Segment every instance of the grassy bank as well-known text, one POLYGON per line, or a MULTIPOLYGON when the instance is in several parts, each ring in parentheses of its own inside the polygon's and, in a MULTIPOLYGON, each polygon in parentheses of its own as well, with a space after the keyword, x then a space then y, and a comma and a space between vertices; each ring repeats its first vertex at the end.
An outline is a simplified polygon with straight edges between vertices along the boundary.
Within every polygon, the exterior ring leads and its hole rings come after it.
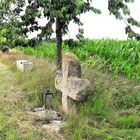
MULTIPOLYGON (((137 81, 133 81, 125 79, 121 77, 112 75, 102 70, 103 66, 103 62, 99 58, 98 62, 102 62, 96 64, 93 69, 83 62, 82 65, 83 77, 89 79, 92 85, 93 92, 90 100, 81 105, 81 109, 78 113, 74 113, 67 117, 67 121, 68 125, 62 130, 62 134, 69 140, 114 140, 139 140, 140 138, 140 94, 140 85, 137 81)), ((55 74, 55 67, 53 63, 51 63, 46 59, 33 56, 22 55, 18 53, 19 54, 13 54, 7 57, 3 57, 3 62, 7 63, 15 73, 18 80, 18 84, 21 86, 22 90, 26 92, 28 96, 28 100, 31 107, 36 106, 41 106, 43 101, 42 102, 42 97, 45 90, 47 88, 51 89, 54 93, 54 106, 61 111, 61 106, 60 102, 61 96, 55 88, 53 83, 55 74), (15 69, 14 62, 17 58, 31 60, 34 64, 34 70, 30 73, 21 73, 15 69)), ((94 57, 93 60, 98 61, 94 57)))
POLYGON ((30 105, 28 101, 27 102, 27 97, 25 92, 21 90, 20 86, 17 83, 16 74, 10 71, 6 65, 1 64, 1 61, 0 64, 0 140, 32 140, 47 139, 51 139, 51 136, 44 131, 42 131, 37 125, 33 125, 35 124, 35 118, 34 118, 30 116, 25 113, 30 107, 30 105))
POLYGON ((15 52, 13 53, 5 54, 0 57, 2 62, 7 65, 9 66, 10 70, 14 72, 16 76, 17 81, 19 85, 24 92, 28 93, 28 101, 30 102, 30 106, 31 108, 34 107, 43 106, 44 102, 43 100, 44 94, 48 88, 51 92, 55 93, 54 97, 56 97, 54 100, 54 104, 55 106, 59 106, 59 100, 57 95, 59 95, 57 90, 55 89, 54 84, 55 70, 55 66, 54 64, 49 62, 48 59, 38 58, 33 56, 31 57, 19 52, 15 52), (23 73, 16 69, 16 60, 26 60, 31 61, 34 65, 32 72, 27 72, 23 73))
MULTIPOLYGON (((105 69, 114 73, 118 73, 125 77, 126 75, 128 79, 129 78, 140 79, 140 70, 139 72, 140 66, 140 42, 139 42, 132 40, 123 41, 111 40, 85 40, 85 42, 79 47, 73 46, 69 47, 63 44, 63 52, 70 51, 75 53, 80 59, 81 60, 87 64, 92 68, 97 67, 95 66, 99 63, 102 63, 103 66, 102 69, 105 69)), ((39 56, 43 57, 47 57, 54 60, 56 55, 55 52, 55 44, 53 43, 46 43, 42 44, 38 47, 34 49, 30 47, 22 49, 26 54, 31 55, 39 56)))

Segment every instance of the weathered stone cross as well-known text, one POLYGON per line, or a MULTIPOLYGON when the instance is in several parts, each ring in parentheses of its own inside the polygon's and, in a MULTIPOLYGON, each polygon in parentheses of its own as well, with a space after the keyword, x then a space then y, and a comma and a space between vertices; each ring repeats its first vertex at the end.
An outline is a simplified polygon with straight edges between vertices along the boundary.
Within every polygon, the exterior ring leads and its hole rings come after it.
POLYGON ((68 53, 65 54, 62 60, 62 71, 57 71, 57 74, 55 78, 55 87, 62 92, 62 105, 63 111, 67 113, 71 112, 73 108, 77 107, 79 101, 85 101, 87 98, 91 93, 91 88, 90 83, 89 81, 85 79, 81 79, 81 69, 80 60, 73 54, 68 52, 68 53))

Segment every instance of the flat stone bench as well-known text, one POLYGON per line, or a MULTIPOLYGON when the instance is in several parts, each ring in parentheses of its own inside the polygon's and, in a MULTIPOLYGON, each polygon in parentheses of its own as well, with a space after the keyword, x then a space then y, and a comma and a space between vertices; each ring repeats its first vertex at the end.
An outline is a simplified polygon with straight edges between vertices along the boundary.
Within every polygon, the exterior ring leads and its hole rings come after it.
POLYGON ((32 62, 30 62, 26 60, 18 60, 16 61, 17 69, 18 69, 23 72, 27 71, 31 71, 33 69, 33 65, 32 62))

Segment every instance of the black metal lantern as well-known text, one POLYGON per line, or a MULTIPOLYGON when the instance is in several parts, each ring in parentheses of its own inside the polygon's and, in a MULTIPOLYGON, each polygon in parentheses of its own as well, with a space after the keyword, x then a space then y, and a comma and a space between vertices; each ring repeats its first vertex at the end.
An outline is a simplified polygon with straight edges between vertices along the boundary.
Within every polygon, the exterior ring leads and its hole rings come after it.
POLYGON ((52 107, 52 101, 53 93, 48 90, 47 89, 44 95, 44 105, 46 109, 51 109, 52 107))

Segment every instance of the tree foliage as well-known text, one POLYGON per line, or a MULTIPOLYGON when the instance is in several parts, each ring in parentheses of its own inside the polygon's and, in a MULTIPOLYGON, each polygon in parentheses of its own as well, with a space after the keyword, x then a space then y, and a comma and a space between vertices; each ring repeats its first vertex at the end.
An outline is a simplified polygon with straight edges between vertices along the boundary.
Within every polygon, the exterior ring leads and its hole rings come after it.
MULTIPOLYGON (((19 39, 20 38, 27 38, 27 34, 36 31, 40 31, 36 38, 36 42, 45 39, 49 39, 53 32, 57 33, 56 34, 57 54, 57 63, 60 67, 61 69, 61 55, 62 37, 63 35, 68 33, 68 26, 70 22, 71 21, 72 21, 80 26, 79 30, 79 34, 77 36, 78 39, 81 40, 83 39, 83 30, 81 29, 82 23, 80 19, 80 15, 89 11, 91 11, 96 14, 100 14, 102 12, 99 10, 92 6, 92 0, 39 0, 0 0, 0 18, 1 16, 0 22, 1 20, 0 26, 4 26, 1 24, 9 24, 8 26, 12 27, 16 29, 15 33, 10 33, 13 38, 17 34, 19 39), (38 20, 42 18, 46 18, 48 22, 45 26, 42 26, 38 24, 38 20), (54 32, 53 27, 54 22, 56 25, 56 29, 54 32)), ((122 20, 126 23, 126 29, 125 27, 126 33, 127 33, 129 38, 133 38, 140 39, 140 36, 132 30, 132 26, 135 26, 140 27, 140 23, 131 17, 130 11, 126 3, 130 3, 135 1, 133 0, 108 0, 108 9, 112 15, 113 14, 117 19, 122 20)), ((8 40, 9 39, 13 39, 8 36, 4 36, 2 40, 5 38, 8 40)), ((9 31, 9 27, 8 28, 9 31)))
POLYGON ((140 34, 137 33, 133 31, 132 27, 140 27, 140 22, 134 19, 131 15, 131 13, 128 6, 127 7, 127 3, 132 3, 135 1, 133 0, 109 0, 108 3, 108 8, 110 12, 110 14, 113 14, 116 18, 117 19, 123 20, 125 22, 126 26, 125 30, 127 35, 128 35, 128 38, 134 38, 138 40, 140 40, 140 34))

